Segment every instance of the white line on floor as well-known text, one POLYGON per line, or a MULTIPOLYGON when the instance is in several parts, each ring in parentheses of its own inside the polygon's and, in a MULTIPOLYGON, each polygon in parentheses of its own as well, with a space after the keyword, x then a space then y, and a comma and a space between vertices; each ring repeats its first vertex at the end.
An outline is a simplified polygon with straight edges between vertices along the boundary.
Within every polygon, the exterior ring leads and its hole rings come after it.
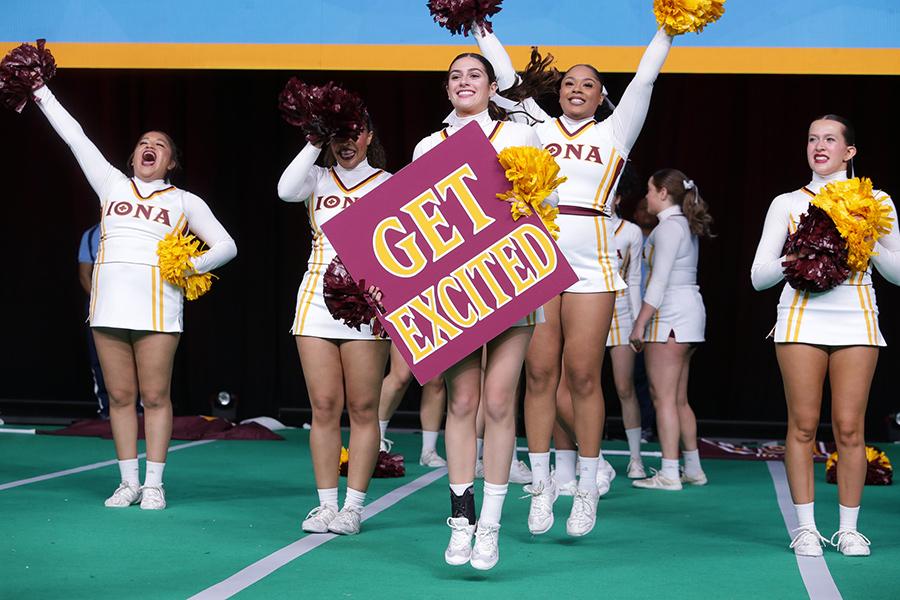
MULTIPOLYGON (((795 556, 804 585, 811 600, 840 600, 842 597, 830 573, 823 557, 813 557, 795 556)), ((794 509, 786 476, 784 463, 779 461, 768 461, 767 465, 775 488, 778 502, 788 534, 788 539, 791 539, 793 531, 797 529, 799 525, 794 509)))
POLYGON ((0 428, 0 433, 4 433, 23 434, 33 435, 36 433, 36 429, 26 429, 4 428, 0 428))
MULTIPOLYGON (((338 536, 331 534, 310 534, 248 566, 230 577, 192 596, 189 600, 216 600, 230 597, 259 581, 290 562, 338 536)), ((447 468, 441 468, 430 472, 386 494, 365 507, 362 518, 365 521, 447 474, 447 468)))
MULTIPOLYGON (((55 472, 7 483, 0 484, 0 491, 42 481, 105 467, 117 464, 117 460, 113 459, 55 472)), ((171 446, 168 452, 172 452, 188 448, 211 443, 217 440, 199 440, 177 445, 171 446)), ((147 454, 141 453, 137 458, 145 458, 147 454)))

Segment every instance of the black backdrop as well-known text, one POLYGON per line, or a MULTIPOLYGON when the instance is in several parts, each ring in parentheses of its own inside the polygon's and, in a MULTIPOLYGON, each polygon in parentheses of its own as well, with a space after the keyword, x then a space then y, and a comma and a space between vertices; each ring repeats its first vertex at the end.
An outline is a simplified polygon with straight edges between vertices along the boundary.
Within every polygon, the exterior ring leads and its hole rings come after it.
MULTIPOLYGON (((169 131, 183 151, 185 170, 174 182, 204 198, 238 243, 239 257, 220 271, 212 293, 186 306, 186 328, 177 358, 174 398, 179 414, 204 412, 213 393, 223 388, 240 394, 242 416, 277 414, 280 408, 309 406, 290 328, 297 286, 304 271, 311 240, 303 207, 279 202, 275 189, 281 172, 301 146, 299 133, 281 120, 275 107, 279 90, 292 73, 273 71, 137 71, 62 69, 50 87, 111 162, 123 164, 139 134, 150 128, 169 131)), ((702 245, 699 283, 708 309, 707 342, 697 353, 689 392, 699 418, 746 421, 784 421, 786 412, 772 344, 763 339, 774 322, 778 290, 755 294, 749 283, 749 269, 768 204, 776 194, 803 186, 810 179, 805 157, 805 132, 811 118, 829 111, 845 115, 857 124, 858 170, 888 192, 900 190, 896 161, 900 131, 894 110, 900 100, 900 77, 662 75, 657 82, 649 117, 632 156, 643 177, 659 167, 679 167, 697 182, 711 207, 719 237, 702 245)), ((83 330, 84 298, 76 277, 76 251, 81 232, 99 219, 97 200, 67 149, 34 106, 20 116, 6 110, 0 114, 0 174, 4 181, 0 251, 6 262, 0 305, 4 318, 0 372, 0 398, 91 400, 83 330)), ((439 73, 343 72, 329 75, 364 95, 380 130, 393 172, 404 166, 419 139, 437 128, 449 110, 439 73)), ((871 396, 868 430, 881 438, 884 415, 900 408, 894 385, 900 335, 899 290, 876 277, 882 331, 892 346, 882 353, 871 396)), ((606 83, 614 99, 620 96, 631 76, 610 74, 606 83)), ((299 73, 310 82, 325 81, 329 73, 299 73)), ((610 414, 619 412, 616 401, 609 399, 610 414)))

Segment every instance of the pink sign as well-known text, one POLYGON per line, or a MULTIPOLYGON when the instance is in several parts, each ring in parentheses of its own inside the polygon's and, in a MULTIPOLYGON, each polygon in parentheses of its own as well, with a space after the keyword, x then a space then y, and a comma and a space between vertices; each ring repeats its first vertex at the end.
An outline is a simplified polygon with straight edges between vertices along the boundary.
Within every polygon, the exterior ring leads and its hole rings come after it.
POLYGON ((425 383, 498 335, 578 280, 537 215, 513 220, 509 204, 496 197, 511 188, 490 142, 476 123, 470 123, 322 226, 352 276, 382 289, 385 312, 379 318, 419 382, 425 383))

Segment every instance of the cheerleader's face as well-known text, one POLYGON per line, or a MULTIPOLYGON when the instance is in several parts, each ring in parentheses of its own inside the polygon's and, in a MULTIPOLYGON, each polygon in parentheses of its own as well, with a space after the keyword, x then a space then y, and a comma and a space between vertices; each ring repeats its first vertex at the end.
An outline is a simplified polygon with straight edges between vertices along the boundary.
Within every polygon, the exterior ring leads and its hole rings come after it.
POLYGON ((140 138, 132 154, 132 166, 135 176, 139 179, 146 182, 166 179, 170 171, 177 165, 173 159, 173 146, 171 138, 163 132, 155 131, 149 131, 140 138))
POLYGON ((827 176, 847 168, 847 163, 856 155, 856 147, 848 145, 844 136, 844 125, 836 121, 823 119, 814 121, 810 126, 807 144, 807 157, 810 168, 820 176, 827 176))
POLYGON ((583 65, 576 65, 566 72, 560 85, 559 101, 565 115, 574 120, 578 120, 593 117, 604 98, 602 91, 602 85, 593 69, 583 65))
POLYGON ((330 142, 330 148, 340 166, 348 170, 355 168, 366 158, 369 145, 371 144, 374 133, 364 129, 355 140, 347 139, 336 139, 330 142))
POLYGON ((459 116, 470 116, 478 114, 487 109, 490 98, 497 92, 498 86, 496 82, 491 82, 483 64, 477 59, 465 55, 452 63, 448 74, 447 85, 448 98, 459 116))
POLYGON ((655 216, 672 205, 671 198, 664 187, 656 187, 651 176, 648 182, 647 193, 645 197, 647 204, 647 212, 651 215, 655 216))

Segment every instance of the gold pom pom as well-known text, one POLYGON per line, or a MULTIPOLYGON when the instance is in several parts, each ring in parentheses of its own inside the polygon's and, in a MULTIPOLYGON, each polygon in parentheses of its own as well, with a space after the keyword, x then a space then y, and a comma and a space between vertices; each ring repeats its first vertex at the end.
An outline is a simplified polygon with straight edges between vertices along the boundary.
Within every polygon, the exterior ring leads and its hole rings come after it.
POLYGON ((213 275, 209 273, 184 275, 193 271, 192 259, 202 255, 201 247, 202 242, 192 234, 186 236, 175 233, 171 233, 158 243, 157 251, 161 276, 166 281, 172 284, 183 288, 187 300, 194 300, 206 293, 211 288, 213 275))
POLYGON ((558 178, 559 167, 552 155, 546 150, 526 146, 507 147, 498 154, 498 160, 505 171, 505 175, 512 185, 512 189, 497 195, 499 199, 509 202, 511 206, 510 210, 514 220, 535 213, 541 218, 549 233, 557 240, 559 229, 555 222, 558 210, 544 201, 559 185, 566 181, 566 177, 558 178))
POLYGON ((890 216, 890 208, 885 197, 878 199, 874 198, 871 179, 863 178, 855 178, 828 184, 811 200, 811 204, 820 208, 828 214, 847 243, 848 249, 848 266, 859 273, 867 270, 870 257, 874 255, 874 245, 877 240, 891 230, 893 220, 890 216))
POLYGON ((725 10, 724 6, 725 0, 654 0, 654 12, 659 26, 665 30, 667 34, 674 36, 689 32, 699 33, 707 25, 717 20, 723 15, 725 10))

